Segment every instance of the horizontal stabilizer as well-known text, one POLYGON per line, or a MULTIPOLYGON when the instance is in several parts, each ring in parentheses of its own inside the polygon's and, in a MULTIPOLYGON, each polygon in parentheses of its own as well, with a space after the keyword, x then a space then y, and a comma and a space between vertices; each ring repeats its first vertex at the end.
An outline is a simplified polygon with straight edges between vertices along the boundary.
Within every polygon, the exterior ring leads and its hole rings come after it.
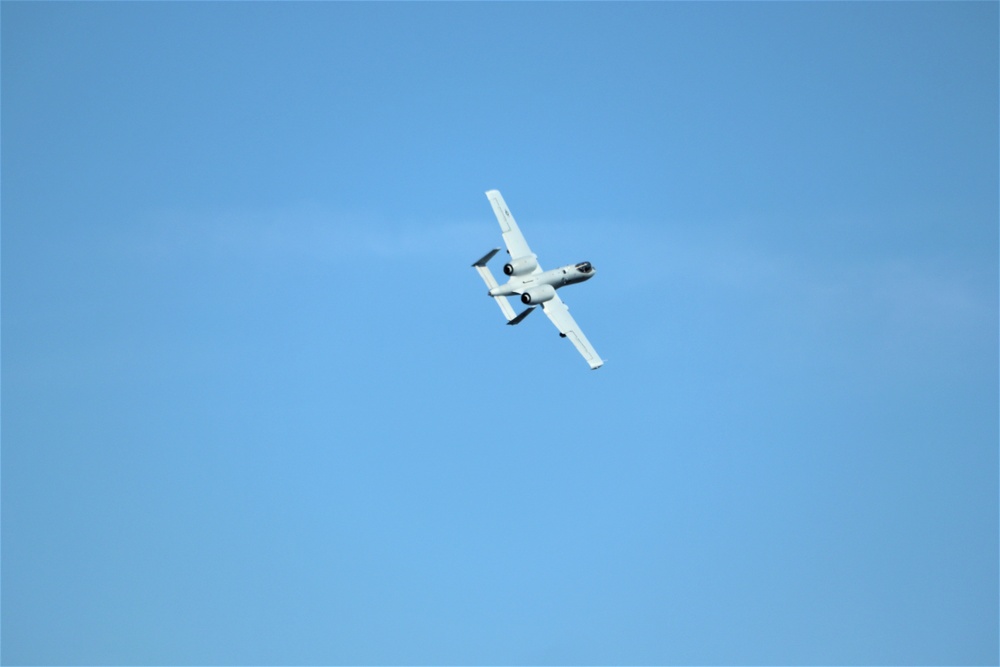
MULTIPOLYGON (((477 271, 489 289, 497 288, 498 284, 487 266, 488 261, 499 251, 499 248, 495 248, 472 265, 477 271)), ((513 310, 505 296, 497 296, 492 298, 494 298, 508 322, 517 319, 513 310)))
POLYGON ((512 319, 507 322, 508 325, 515 325, 519 323, 536 308, 533 306, 522 312, 512 319))

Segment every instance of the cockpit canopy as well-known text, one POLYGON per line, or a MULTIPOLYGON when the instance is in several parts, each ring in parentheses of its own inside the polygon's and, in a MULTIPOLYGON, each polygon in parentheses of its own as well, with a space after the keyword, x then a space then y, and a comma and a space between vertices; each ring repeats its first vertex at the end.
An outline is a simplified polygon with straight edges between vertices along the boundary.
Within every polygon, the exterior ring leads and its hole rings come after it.
POLYGON ((590 262, 583 262, 576 265, 575 268, 582 273, 587 274, 591 273, 594 270, 590 262))

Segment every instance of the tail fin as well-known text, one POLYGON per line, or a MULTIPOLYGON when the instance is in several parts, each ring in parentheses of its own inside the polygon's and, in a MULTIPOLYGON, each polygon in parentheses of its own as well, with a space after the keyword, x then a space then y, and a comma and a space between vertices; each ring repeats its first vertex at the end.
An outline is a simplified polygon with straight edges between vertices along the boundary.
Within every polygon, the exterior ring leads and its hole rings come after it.
POLYGON ((499 252, 500 248, 495 248, 489 252, 481 258, 475 262, 472 266, 478 268, 485 268, 488 262, 499 252))
POLYGON ((515 318, 508 320, 507 325, 515 325, 519 323, 536 308, 532 306, 518 314, 515 318))
MULTIPOLYGON (((500 249, 496 247, 472 265, 477 271, 491 291, 499 285, 488 268, 487 264, 500 249)), ((502 311, 509 324, 516 324, 523 319, 527 311, 518 316, 516 316, 506 296, 497 296, 492 298, 494 298, 502 311)))

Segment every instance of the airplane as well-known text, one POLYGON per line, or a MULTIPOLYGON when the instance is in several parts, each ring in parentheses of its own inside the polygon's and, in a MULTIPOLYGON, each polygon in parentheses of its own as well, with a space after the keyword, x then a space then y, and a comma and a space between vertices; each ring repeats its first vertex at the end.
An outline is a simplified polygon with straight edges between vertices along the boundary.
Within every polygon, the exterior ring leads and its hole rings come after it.
POLYGON ((545 271, 539 266, 536 255, 532 252, 498 190, 490 190, 485 193, 490 202, 501 227, 502 236, 511 260, 503 267, 504 274, 510 277, 505 284, 499 285, 486 264, 501 250, 497 247, 472 264, 489 288, 489 296, 494 298, 507 320, 508 325, 517 325, 539 305, 557 328, 560 336, 570 340, 593 370, 605 364, 570 314, 568 308, 555 291, 564 286, 589 280, 597 273, 591 262, 583 262, 545 271), (521 302, 531 307, 516 315, 506 297, 513 295, 520 295, 521 302))

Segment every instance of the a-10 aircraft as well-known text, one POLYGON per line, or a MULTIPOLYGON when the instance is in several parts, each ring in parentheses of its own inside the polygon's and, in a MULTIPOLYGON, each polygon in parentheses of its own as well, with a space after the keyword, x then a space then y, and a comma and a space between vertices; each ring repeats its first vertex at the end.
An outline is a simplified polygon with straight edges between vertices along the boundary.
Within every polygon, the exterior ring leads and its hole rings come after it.
POLYGON ((501 248, 495 248, 473 264, 489 288, 489 295, 495 299, 507 319, 507 325, 518 325, 538 304, 558 329, 561 337, 569 339, 584 358, 592 370, 601 367, 604 363, 570 314, 568 308, 555 291, 561 287, 589 280, 596 274, 596 269, 588 262, 583 262, 545 271, 538 264, 536 255, 532 252, 498 190, 491 190, 486 192, 500 225, 510 260, 502 269, 509 278, 505 284, 499 285, 486 265, 501 248), (515 294, 520 296, 522 303, 531 306, 516 316, 507 298, 515 294))

